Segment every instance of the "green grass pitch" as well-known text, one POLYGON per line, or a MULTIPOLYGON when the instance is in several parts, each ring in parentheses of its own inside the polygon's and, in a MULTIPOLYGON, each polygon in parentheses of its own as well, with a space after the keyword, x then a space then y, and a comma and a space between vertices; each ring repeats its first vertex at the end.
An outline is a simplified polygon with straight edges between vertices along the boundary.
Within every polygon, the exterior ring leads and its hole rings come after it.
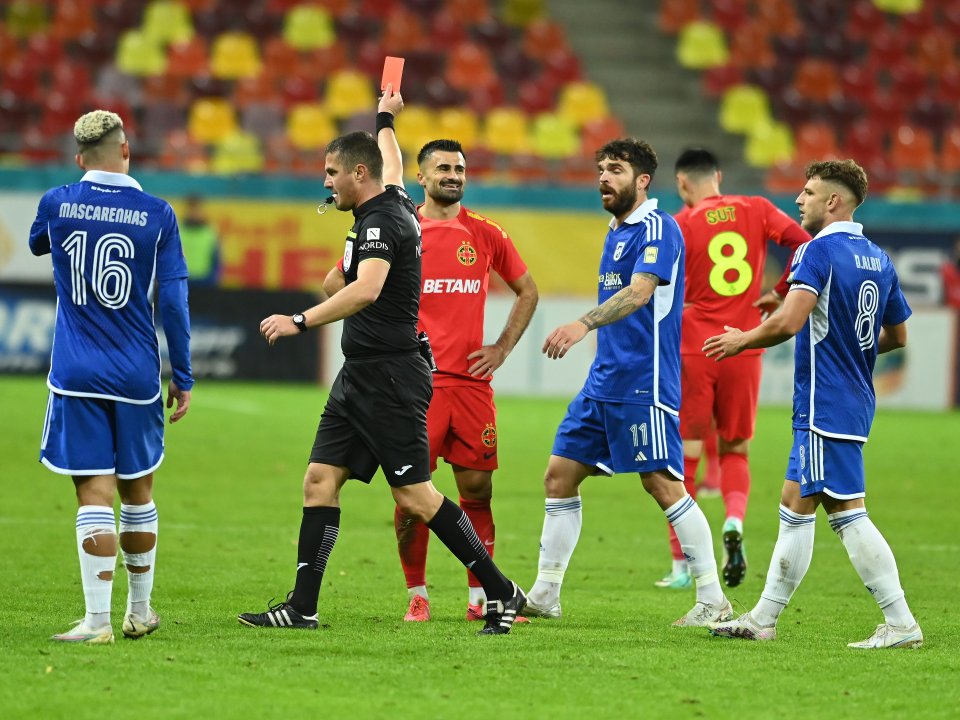
MULTIPOLYGON (((856 653, 844 644, 867 637, 882 618, 821 513, 812 568, 780 622, 777 642, 753 644, 713 638, 703 629, 671 629, 670 622, 693 605, 693 591, 665 591, 652 586, 669 566, 665 520, 633 475, 585 481, 584 527, 562 595, 565 618, 517 627, 508 637, 475 638, 478 624, 465 622, 465 572, 434 538, 428 568, 434 620, 425 624, 402 623, 407 598, 395 550, 390 493, 381 477, 369 487, 352 482, 344 489, 342 527, 321 595, 319 631, 260 631, 238 625, 236 612, 259 609, 291 588, 300 511, 300 480, 325 394, 312 386, 200 383, 186 420, 167 429, 167 458, 157 475, 155 493, 161 520, 154 603, 164 622, 156 634, 134 643, 118 634, 127 581, 119 565, 114 592, 115 647, 63 647, 46 639, 83 614, 74 535, 75 500, 69 480, 46 471, 36 460, 46 396, 43 378, 0 378, 0 593, 0 714, 7 718, 289 718, 293 717, 570 718, 941 718, 956 717, 960 703, 960 616, 957 611, 957 572, 960 567, 960 485, 956 469, 960 414, 879 413, 866 454, 869 511, 895 552, 908 599, 926 634, 921 650, 856 653)), ((541 476, 565 400, 499 399, 501 469, 495 477, 496 558, 505 572, 527 589, 535 577, 543 509, 541 476)), ((728 593, 739 611, 751 608, 760 593, 778 525, 777 504, 790 438, 788 409, 762 409, 751 457, 753 491, 745 528, 749 565, 747 582, 728 593)), ((723 507, 718 498, 701 501, 718 539, 723 507)), ((449 470, 441 468, 434 481, 447 494, 454 492, 449 470)))

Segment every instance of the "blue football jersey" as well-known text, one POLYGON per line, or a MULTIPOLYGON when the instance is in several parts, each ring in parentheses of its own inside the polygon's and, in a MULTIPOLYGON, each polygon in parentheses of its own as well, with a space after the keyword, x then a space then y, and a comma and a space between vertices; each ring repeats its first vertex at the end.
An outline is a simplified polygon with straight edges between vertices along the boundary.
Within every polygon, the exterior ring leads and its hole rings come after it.
POLYGON ((648 304, 620 320, 597 329, 597 353, 583 389, 585 395, 596 400, 655 406, 673 414, 678 414, 681 400, 680 377, 680 341, 684 283, 683 239, 680 230, 672 215, 657 209, 657 199, 648 199, 617 228, 612 223, 605 240, 599 271, 598 304, 604 302, 630 283, 633 275, 640 272, 652 273, 660 278, 661 283, 648 304))
POLYGON ((61 394, 149 404, 160 396, 160 357, 153 312, 154 282, 188 277, 174 211, 166 201, 148 194, 128 175, 91 170, 77 183, 52 189, 42 197, 28 242, 35 255, 51 254, 58 303, 48 387, 61 394))
POLYGON ((912 314, 903 295, 894 266, 885 252, 862 235, 862 224, 851 222, 834 222, 795 252, 790 274, 791 292, 810 291, 818 295, 817 304, 796 339, 793 427, 811 430, 825 436, 866 442, 873 419, 876 403, 872 375, 877 355, 877 341, 882 326, 901 324, 912 314))

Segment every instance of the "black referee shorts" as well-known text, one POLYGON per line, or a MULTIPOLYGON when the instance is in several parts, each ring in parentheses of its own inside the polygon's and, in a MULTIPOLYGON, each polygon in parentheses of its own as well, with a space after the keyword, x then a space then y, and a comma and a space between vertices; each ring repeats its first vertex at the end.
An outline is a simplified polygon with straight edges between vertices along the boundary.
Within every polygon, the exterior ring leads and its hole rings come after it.
POLYGON ((378 466, 382 467, 389 485, 398 487, 422 482, 431 478, 429 444, 426 426, 426 414, 432 395, 432 375, 425 361, 419 353, 346 361, 335 380, 320 420, 309 462, 349 467, 351 477, 369 483, 378 466))

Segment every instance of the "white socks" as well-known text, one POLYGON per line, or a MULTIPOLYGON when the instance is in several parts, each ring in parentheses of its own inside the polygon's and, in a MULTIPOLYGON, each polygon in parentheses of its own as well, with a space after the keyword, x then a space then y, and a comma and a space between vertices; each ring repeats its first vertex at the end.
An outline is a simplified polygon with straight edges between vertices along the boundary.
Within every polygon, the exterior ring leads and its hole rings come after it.
POLYGON ((154 580, 158 523, 158 517, 155 504, 152 500, 145 505, 131 505, 121 504, 120 527, 120 543, 124 561, 127 568, 129 587, 127 610, 141 618, 147 618, 154 580))
POLYGON ((111 600, 113 579, 116 562, 116 548, 117 544, 115 518, 113 507, 86 505, 78 508, 76 523, 77 545, 86 610, 84 622, 87 628, 96 629, 110 625, 111 600), (93 551, 107 552, 107 555, 93 554, 93 551))
POLYGON ((780 525, 778 537, 772 555, 764 589, 756 606, 750 612, 751 617, 761 626, 774 626, 779 615, 785 607, 802 580, 810 565, 813 552, 816 514, 806 515, 794 513, 781 504, 779 508, 780 516, 780 525))
POLYGON ((407 589, 408 595, 408 601, 413 599, 415 596, 419 595, 425 599, 429 599, 428 591, 425 585, 411 587, 407 589))
POLYGON ((869 518, 865 509, 860 508, 827 515, 831 526, 840 538, 857 573, 880 607, 888 624, 900 627, 911 627, 917 623, 905 601, 895 560, 889 545, 869 518))
POLYGON ((546 498, 545 503, 545 516, 541 538, 537 580, 528 595, 536 604, 549 606, 558 603, 560 589, 564 575, 579 538, 582 525, 582 503, 579 495, 571 498, 546 498))
POLYGON ((701 509, 689 495, 685 494, 683 498, 664 510, 665 515, 675 531, 686 559, 689 572, 696 584, 697 603, 718 604, 725 600, 719 581, 711 534, 709 525, 701 509))

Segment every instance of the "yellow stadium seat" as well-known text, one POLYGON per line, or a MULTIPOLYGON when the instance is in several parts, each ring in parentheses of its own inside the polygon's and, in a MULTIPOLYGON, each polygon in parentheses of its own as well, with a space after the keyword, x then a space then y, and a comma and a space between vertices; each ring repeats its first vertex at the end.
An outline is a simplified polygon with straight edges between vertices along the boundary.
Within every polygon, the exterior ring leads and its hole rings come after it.
POLYGON ((923 9, 923 0, 873 0, 873 4, 881 11, 897 14, 906 14, 918 12, 923 9))
POLYGON ((479 136, 479 124, 478 119, 474 112, 465 108, 448 108, 440 111, 436 131, 436 137, 450 138, 458 140, 466 151, 472 148, 477 144, 479 136))
POLYGON ((515 27, 526 27, 534 20, 547 16, 544 0, 505 0, 501 11, 504 22, 515 27))
POLYGON ((427 107, 418 105, 406 106, 402 113, 398 116, 395 123, 398 142, 404 154, 415 157, 423 145, 438 137, 438 122, 436 114, 427 107))
POLYGON ((795 146, 792 132, 786 124, 779 122, 771 122, 758 125, 748 134, 745 150, 745 160, 751 167, 768 168, 780 163, 788 163, 793 159, 795 152, 795 146))
POLYGON ((162 45, 147 36, 139 30, 132 30, 123 34, 119 40, 116 61, 117 67, 121 72, 135 76, 155 76, 164 74, 167 66, 167 57, 162 45))
POLYGON ((586 82, 572 82, 562 88, 558 105, 558 113, 579 128, 592 121, 603 119, 609 115, 609 110, 604 91, 597 85, 586 82))
POLYGON ((704 69, 722 66, 726 64, 729 58, 729 52, 723 31, 720 27, 710 22, 698 20, 687 24, 680 32, 677 47, 677 60, 684 67, 692 69, 704 69))
POLYGON ((331 114, 338 119, 343 119, 360 112, 371 111, 375 108, 376 102, 371 81, 365 74, 350 70, 342 70, 333 74, 328 81, 326 95, 326 104, 331 114))
POLYGON ((723 94, 720 107, 720 126, 728 132, 737 133, 748 133, 754 128, 772 122, 768 98, 761 88, 751 85, 738 85, 730 88, 723 94))
POLYGON ((261 63, 257 41, 253 36, 243 32, 227 32, 218 36, 214 41, 211 53, 210 64, 211 72, 214 77, 229 79, 249 78, 259 76, 261 69, 261 63))
POLYGON ((575 125, 569 120, 561 115, 552 113, 540 113, 534 120, 531 136, 532 147, 536 155, 545 158, 566 158, 576 155, 580 148, 580 139, 575 125))
POLYGON ((294 147, 301 149, 318 149, 323 148, 337 136, 337 126, 323 105, 314 103, 303 103, 294 106, 289 113, 287 120, 287 136, 294 147))
POLYGON ((259 139, 252 133, 238 131, 223 138, 215 147, 211 167, 212 171, 216 174, 227 175, 246 173, 257 173, 262 171, 264 167, 264 159, 259 139))
POLYGON ((194 30, 189 10, 183 3, 173 0, 153 0, 146 8, 141 29, 144 34, 154 41, 165 45, 171 43, 188 41, 194 36, 194 30))
POLYGON ((15 37, 27 37, 31 35, 41 33, 46 29, 48 24, 47 3, 33 2, 29 0, 15 0, 7 6, 6 15, 6 30, 15 37))
POLYGON ((483 135, 484 139, 483 145, 495 153, 508 155, 526 153, 530 148, 528 121, 526 116, 520 109, 504 107, 492 109, 486 116, 483 135))
POLYGON ((300 50, 311 50, 330 47, 336 40, 335 29, 329 13, 321 7, 305 4, 292 8, 284 18, 283 38, 287 44, 300 50))
POLYGON ((221 98, 202 98, 195 101, 190 109, 187 123, 189 136, 192 141, 203 143, 217 143, 237 131, 237 121, 234 108, 229 102, 221 98))

